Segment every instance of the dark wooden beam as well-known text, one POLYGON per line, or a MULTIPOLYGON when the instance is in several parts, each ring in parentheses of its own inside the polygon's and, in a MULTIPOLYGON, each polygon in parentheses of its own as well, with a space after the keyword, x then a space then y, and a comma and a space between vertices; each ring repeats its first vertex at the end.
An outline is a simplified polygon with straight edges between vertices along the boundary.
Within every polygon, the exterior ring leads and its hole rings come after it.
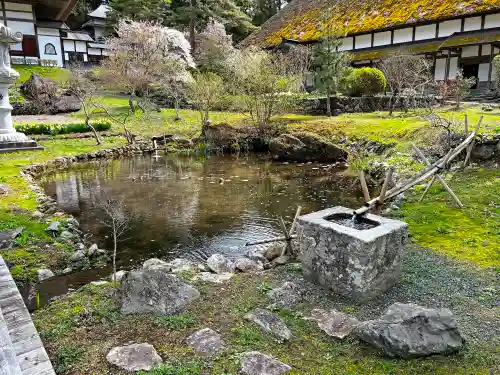
POLYGON ((56 16, 55 20, 58 21, 65 21, 67 18, 69 16, 76 6, 78 2, 78 0, 68 0, 63 6, 60 10, 56 16))

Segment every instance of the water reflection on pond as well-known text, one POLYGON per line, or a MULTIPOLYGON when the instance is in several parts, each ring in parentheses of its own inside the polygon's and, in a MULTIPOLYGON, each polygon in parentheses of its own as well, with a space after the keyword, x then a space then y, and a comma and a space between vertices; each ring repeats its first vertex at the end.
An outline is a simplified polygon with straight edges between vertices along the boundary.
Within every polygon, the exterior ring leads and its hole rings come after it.
MULTIPOLYGON (((204 259, 212 253, 221 252, 234 256, 242 252, 243 245, 250 240, 267 238, 279 234, 277 216, 283 216, 286 221, 291 221, 298 205, 303 206, 303 213, 337 205, 352 207, 362 204, 361 193, 356 184, 353 188, 353 179, 345 178, 340 171, 323 164, 284 164, 274 162, 252 155, 237 158, 233 156, 218 156, 205 159, 179 155, 167 155, 157 159, 147 156, 78 165, 66 171, 46 177, 43 183, 46 193, 57 199, 60 209, 72 214, 80 221, 82 229, 93 234, 92 241, 103 248, 112 249, 108 231, 99 221, 103 214, 96 202, 103 197, 124 197, 127 213, 131 219, 131 228, 120 245, 118 268, 129 268, 150 257, 171 258, 182 256, 194 259, 204 259)), ((69 276, 69 283, 79 284, 87 280, 109 275, 110 268, 83 272, 69 276)))

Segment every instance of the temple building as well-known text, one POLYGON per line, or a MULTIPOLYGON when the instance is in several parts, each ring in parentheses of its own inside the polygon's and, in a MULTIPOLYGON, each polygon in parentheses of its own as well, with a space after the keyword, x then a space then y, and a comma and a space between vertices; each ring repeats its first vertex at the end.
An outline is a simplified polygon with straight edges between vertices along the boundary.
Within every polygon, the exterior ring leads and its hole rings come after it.
POLYGON ((101 4, 98 8, 88 14, 88 21, 83 25, 81 30, 71 30, 65 22, 76 6, 78 0, 28 0, 24 1, 0 1, 0 15, 2 22, 14 32, 21 32, 23 36, 22 43, 11 46, 10 51, 12 64, 26 64, 63 67, 72 62, 78 62, 84 64, 97 64, 107 53, 107 47, 103 39, 106 14, 109 9, 106 4, 101 4))
POLYGON ((240 45, 247 47, 253 45, 262 48, 272 49, 284 44, 308 44, 317 42, 320 38, 323 30, 331 30, 340 36, 343 41, 342 49, 351 53, 354 66, 367 66, 374 65, 383 58, 398 51, 427 56, 434 61, 433 72, 436 81, 440 81, 455 77, 458 70, 462 70, 464 76, 477 78, 478 83, 476 88, 483 89, 490 88, 495 78, 492 61, 496 54, 500 54, 500 0, 415 0, 411 2, 388 0, 294 0, 243 41, 240 45))

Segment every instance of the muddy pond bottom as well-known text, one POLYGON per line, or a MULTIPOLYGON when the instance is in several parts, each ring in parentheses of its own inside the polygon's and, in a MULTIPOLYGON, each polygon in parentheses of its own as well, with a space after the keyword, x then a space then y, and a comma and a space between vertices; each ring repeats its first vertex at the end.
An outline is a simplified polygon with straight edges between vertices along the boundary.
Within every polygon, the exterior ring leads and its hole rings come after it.
MULTIPOLYGON (((140 156, 132 158, 79 164, 67 170, 47 176, 42 182, 46 193, 56 199, 60 209, 75 216, 80 222, 82 230, 88 233, 87 245, 97 243, 101 249, 113 249, 109 229, 100 223, 105 217, 100 204, 104 198, 123 199, 126 213, 130 219, 130 228, 119 243, 118 270, 131 268, 152 257, 167 259, 182 257, 202 261, 214 253, 223 253, 231 257, 235 257, 245 252, 245 242, 269 238, 280 234, 277 217, 282 216, 287 222, 291 221, 298 205, 302 206, 302 212, 306 213, 338 205, 352 207, 362 205, 362 195, 355 179, 327 164, 277 163, 255 155, 199 157, 169 154, 160 157, 140 156)), ((73 287, 110 275, 110 266, 102 269, 83 271, 55 279, 54 283, 73 287)))

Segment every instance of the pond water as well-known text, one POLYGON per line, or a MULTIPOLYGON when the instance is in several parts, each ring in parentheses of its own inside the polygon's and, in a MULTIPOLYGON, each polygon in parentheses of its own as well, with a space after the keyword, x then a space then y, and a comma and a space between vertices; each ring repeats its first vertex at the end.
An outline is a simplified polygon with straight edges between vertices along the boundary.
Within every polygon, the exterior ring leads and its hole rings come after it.
MULTIPOLYGON (((60 209, 75 216, 80 222, 82 230, 92 235, 88 243, 97 243, 100 248, 113 249, 109 229, 100 223, 105 216, 98 202, 108 198, 123 199, 127 215, 130 219, 130 227, 119 244, 118 269, 130 268, 151 257, 166 259, 184 257, 196 260, 204 260, 213 253, 219 252, 234 257, 244 252, 246 241, 266 239, 280 234, 277 217, 282 216, 286 222, 291 223, 298 205, 302 206, 302 212, 306 213, 332 206, 341 205, 354 208, 362 204, 362 194, 355 179, 346 177, 343 171, 327 164, 310 163, 306 164, 272 162, 256 155, 234 156, 215 156, 207 158, 170 154, 157 157, 145 156, 77 165, 68 170, 47 176, 42 183, 47 194, 57 200, 60 209)), ((89 281, 110 275, 111 270, 109 266, 54 278, 48 282, 51 295, 64 293, 66 287, 77 287, 89 281)))

